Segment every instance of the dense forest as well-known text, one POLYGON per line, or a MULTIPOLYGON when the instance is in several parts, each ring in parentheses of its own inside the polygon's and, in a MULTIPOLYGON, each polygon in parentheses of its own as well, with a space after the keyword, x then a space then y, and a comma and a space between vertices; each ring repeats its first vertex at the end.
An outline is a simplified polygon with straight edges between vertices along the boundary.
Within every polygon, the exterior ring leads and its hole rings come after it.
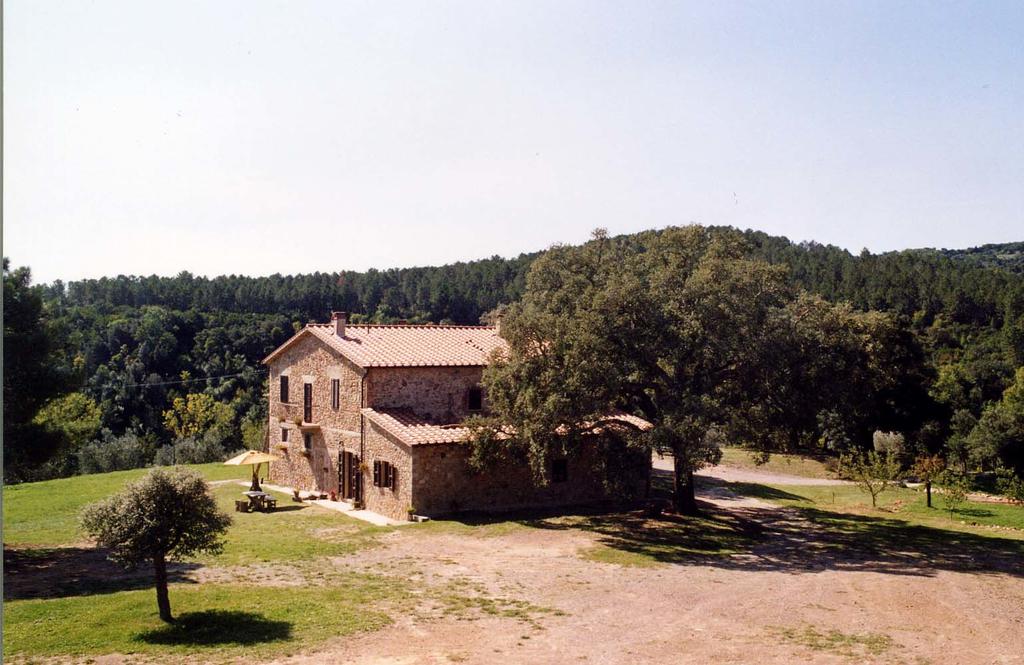
MULTIPOLYGON (((432 267, 263 277, 131 276, 31 285, 29 270, 4 264, 5 346, 5 478, 8 482, 160 462, 190 461, 261 442, 266 388, 261 359, 309 320, 325 320, 333 309, 351 312, 355 322, 448 322, 475 324, 492 309, 523 297, 528 271, 540 253, 432 267)), ((880 254, 854 253, 833 246, 795 242, 758 232, 712 227, 711 234, 741 234, 751 258, 786 267, 789 283, 832 302, 847 302, 857 310, 890 312, 921 351, 919 374, 925 378, 928 398, 918 431, 905 433, 933 448, 940 442, 962 452, 963 464, 985 469, 991 461, 968 455, 968 441, 1004 400, 1024 359, 1024 277, 1021 273, 1024 242, 969 250, 910 250, 880 254)), ((610 239, 620 248, 640 248, 652 231, 610 239)))

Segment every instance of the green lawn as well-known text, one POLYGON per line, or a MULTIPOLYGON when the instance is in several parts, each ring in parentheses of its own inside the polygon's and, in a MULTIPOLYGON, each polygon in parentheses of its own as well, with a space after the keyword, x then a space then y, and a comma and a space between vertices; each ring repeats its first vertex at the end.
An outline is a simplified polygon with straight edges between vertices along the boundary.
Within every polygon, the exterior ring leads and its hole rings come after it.
POLYGON ((950 517, 949 511, 944 510, 941 497, 933 492, 933 508, 928 508, 924 491, 905 488, 892 488, 882 493, 875 508, 871 507, 870 496, 853 485, 818 486, 761 485, 733 483, 732 487, 742 494, 766 499, 782 505, 803 508, 813 507, 822 510, 885 518, 897 517, 912 523, 938 528, 989 533, 997 532, 1007 537, 1024 539, 1024 507, 1005 503, 966 502, 950 517))
MULTIPOLYGON (((77 524, 82 506, 111 494, 148 471, 132 470, 4 487, 5 562, 8 570, 21 565, 39 582, 17 584, 27 577, 9 578, 5 590, 3 645, 5 655, 45 656, 115 653, 159 654, 205 652, 226 657, 245 655, 274 656, 295 652, 328 638, 380 627, 390 622, 390 610, 409 595, 402 579, 356 573, 333 566, 327 559, 374 545, 377 534, 387 531, 320 507, 290 502, 290 497, 279 495, 279 510, 273 513, 235 513, 233 507, 244 488, 234 482, 213 487, 219 505, 233 517, 222 554, 203 556, 185 564, 188 569, 204 564, 214 577, 199 585, 176 573, 169 588, 172 608, 179 621, 171 628, 157 618, 155 600, 148 569, 125 575, 88 545, 77 524), (261 586, 260 581, 282 575, 293 586, 261 586)), ((193 466, 209 480, 248 480, 250 468, 210 464, 193 466)))
MULTIPOLYGON (((84 505, 114 493, 147 471, 137 470, 4 487, 5 569, 3 650, 5 657, 89 656, 113 653, 164 656, 187 653, 215 660, 244 657, 262 660, 307 651, 327 640, 386 626, 398 612, 414 612, 424 600, 459 618, 490 614, 515 618, 532 625, 549 610, 515 598, 496 596, 482 589, 453 584, 412 588, 406 579, 415 565, 381 569, 378 575, 356 572, 332 559, 378 545, 378 537, 396 527, 377 527, 314 505, 292 502, 288 496, 278 494, 278 510, 272 513, 236 513, 233 505, 245 488, 232 481, 212 488, 220 507, 233 516, 222 554, 200 556, 172 568, 169 595, 176 622, 169 626, 158 620, 150 570, 124 573, 88 543, 78 527, 78 515, 84 505)), ((444 531, 490 537, 529 527, 516 522, 498 522, 488 525, 435 522, 401 527, 427 536, 444 531)), ((248 480, 249 467, 195 466, 209 480, 248 480)))
MULTIPOLYGON (((4 545, 60 546, 83 539, 78 526, 78 514, 83 506, 121 490, 126 483, 147 474, 148 468, 125 471, 78 476, 41 482, 4 486, 3 491, 4 545)), ((198 471, 208 480, 246 479, 251 477, 251 467, 227 466, 219 463, 187 466, 198 471)))
POLYGON ((358 631, 375 629, 390 623, 389 615, 379 608, 406 595, 400 584, 373 577, 349 575, 345 582, 322 586, 287 588, 263 588, 246 585, 172 585, 171 606, 177 613, 178 623, 168 627, 155 614, 155 593, 150 589, 57 598, 5 601, 3 645, 5 656, 20 654, 28 656, 82 655, 112 653, 181 654, 263 657, 291 654, 330 637, 339 637, 358 631))
POLYGON ((809 457, 785 454, 772 454, 764 464, 758 464, 759 459, 755 453, 738 447, 723 447, 721 464, 746 469, 756 469, 768 472, 811 478, 835 478, 834 474, 830 473, 822 462, 809 457))

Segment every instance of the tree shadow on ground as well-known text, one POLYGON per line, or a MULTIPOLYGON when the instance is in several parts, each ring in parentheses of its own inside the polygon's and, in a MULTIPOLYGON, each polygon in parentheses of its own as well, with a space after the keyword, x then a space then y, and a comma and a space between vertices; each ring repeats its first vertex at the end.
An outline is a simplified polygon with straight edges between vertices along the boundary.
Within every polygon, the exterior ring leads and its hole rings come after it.
MULTIPOLYGON (((54 548, 3 548, 4 571, 4 600, 64 597, 111 593, 119 591, 153 588, 154 576, 151 567, 143 566, 130 572, 107 558, 107 551, 99 548, 68 547, 54 548)), ((191 583, 188 572, 201 566, 191 563, 173 563, 168 568, 169 582, 180 583, 191 583)))
MULTIPOLYGON (((705 500, 698 501, 702 513, 696 516, 666 514, 654 518, 634 504, 630 507, 602 505, 559 511, 530 511, 511 514, 460 516, 458 520, 471 526, 510 520, 532 528, 552 530, 584 530, 595 534, 600 545, 660 563, 710 566, 737 570, 809 573, 836 570, 873 572, 896 575, 931 576, 943 570, 1024 577, 1024 541, 919 525, 886 515, 868 516, 823 510, 804 497, 763 485, 734 483, 703 477, 698 479, 698 496, 705 500), (767 506, 748 499, 799 501, 796 507, 767 506)), ((663 488, 655 487, 654 496, 665 498, 663 488)))
POLYGON ((249 612, 226 610, 209 610, 183 614, 171 624, 139 634, 136 638, 150 644, 166 645, 217 646, 231 645, 246 646, 264 643, 290 640, 292 635, 292 623, 285 621, 271 620, 261 615, 249 612))

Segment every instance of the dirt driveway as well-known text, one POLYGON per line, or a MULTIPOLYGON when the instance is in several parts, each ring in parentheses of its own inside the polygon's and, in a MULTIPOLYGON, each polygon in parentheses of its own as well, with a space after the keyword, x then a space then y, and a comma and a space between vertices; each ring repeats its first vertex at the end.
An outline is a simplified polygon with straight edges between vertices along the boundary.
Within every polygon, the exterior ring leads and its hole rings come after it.
POLYGON ((646 567, 602 562, 586 555, 596 547, 629 549, 649 545, 637 536, 652 525, 633 520, 616 533, 598 528, 523 528, 488 537, 452 533, 426 534, 399 529, 388 535, 385 546, 335 563, 342 566, 402 569, 423 584, 455 582, 540 610, 500 614, 442 616, 427 620, 411 611, 386 630, 349 638, 311 655, 278 661, 284 663, 418 664, 423 663, 839 663, 1024 663, 1024 559, 1018 546, 990 549, 988 541, 926 529, 906 535, 905 529, 855 518, 834 527, 809 522, 796 512, 753 499, 737 500, 713 478, 704 480, 700 497, 724 519, 738 520, 753 534, 753 546, 734 554, 665 556, 646 567))

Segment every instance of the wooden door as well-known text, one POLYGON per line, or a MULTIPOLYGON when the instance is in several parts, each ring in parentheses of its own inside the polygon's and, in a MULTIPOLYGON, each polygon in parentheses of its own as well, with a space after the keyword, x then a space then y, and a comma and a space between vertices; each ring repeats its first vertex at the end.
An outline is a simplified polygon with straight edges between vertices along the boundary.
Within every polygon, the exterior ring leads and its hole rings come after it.
POLYGON ((361 500, 361 472, 359 468, 359 457, 353 453, 346 451, 340 454, 340 462, 339 467, 341 476, 339 480, 343 498, 355 500, 361 500))

